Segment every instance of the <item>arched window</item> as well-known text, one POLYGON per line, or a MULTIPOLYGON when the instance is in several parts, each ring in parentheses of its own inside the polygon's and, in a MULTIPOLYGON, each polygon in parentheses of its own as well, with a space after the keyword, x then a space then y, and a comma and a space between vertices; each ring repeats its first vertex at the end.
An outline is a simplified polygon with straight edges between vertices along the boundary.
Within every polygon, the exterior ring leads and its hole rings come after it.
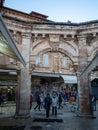
POLYGON ((37 57, 36 60, 36 65, 39 66, 40 64, 40 57, 37 57))
POLYGON ((44 66, 48 66, 49 65, 48 56, 49 55, 45 54, 43 56, 43 64, 44 66))
POLYGON ((68 67, 68 64, 67 59, 64 55, 62 58, 62 67, 66 67, 64 68, 68 67))

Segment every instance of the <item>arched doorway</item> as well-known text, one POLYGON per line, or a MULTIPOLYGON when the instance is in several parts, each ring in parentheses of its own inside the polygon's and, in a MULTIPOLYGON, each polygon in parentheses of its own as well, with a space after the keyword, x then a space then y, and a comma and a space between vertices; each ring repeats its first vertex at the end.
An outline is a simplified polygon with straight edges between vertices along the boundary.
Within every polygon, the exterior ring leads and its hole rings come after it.
MULTIPOLYGON (((66 101, 68 106, 69 112, 71 112, 70 107, 74 103, 76 102, 77 92, 77 85, 76 69, 74 66, 74 59, 70 52, 67 52, 63 49, 59 49, 55 51, 48 48, 49 49, 44 50, 44 47, 43 50, 40 52, 38 52, 35 58, 35 67, 32 72, 32 76, 31 80, 32 84, 31 86, 31 90, 33 94, 33 98, 35 102, 36 100, 36 95, 39 93, 44 93, 44 95, 45 97, 48 91, 52 96, 52 92, 55 91, 59 94, 60 93, 62 93, 62 96, 63 98, 65 94, 66 96, 66 101)), ((62 104, 65 105, 64 100, 63 100, 62 104)), ((34 64, 34 61, 33 62, 34 64)))

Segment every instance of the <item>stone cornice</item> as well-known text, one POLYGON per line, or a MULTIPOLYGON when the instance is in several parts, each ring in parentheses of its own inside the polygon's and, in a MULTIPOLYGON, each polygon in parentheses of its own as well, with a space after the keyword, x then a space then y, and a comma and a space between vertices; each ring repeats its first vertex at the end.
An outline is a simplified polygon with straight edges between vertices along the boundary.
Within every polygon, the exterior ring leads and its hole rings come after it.
POLYGON ((26 26, 31 26, 33 30, 33 32, 31 33, 37 34, 40 30, 40 34, 41 32, 43 35, 43 30, 45 35, 46 33, 47 35, 50 31, 51 28, 51 34, 55 34, 57 33, 67 35, 71 34, 70 35, 86 34, 90 34, 90 33, 94 35, 96 35, 98 32, 98 20, 91 21, 87 22, 79 23, 74 23, 58 22, 51 22, 53 21, 49 22, 50 21, 44 22, 33 22, 36 21, 32 18, 34 18, 34 16, 18 11, 4 7, 2 12, 3 12, 2 14, 4 18, 11 20, 13 20, 17 22, 21 23, 26 26), (22 18, 18 17, 14 17, 13 14, 11 17, 11 13, 12 15, 13 13, 18 14, 20 14, 22 18), (27 18, 25 19, 24 19, 25 16, 27 18), (26 20, 27 19, 28 19, 30 20, 26 20), (29 19, 33 19, 31 20, 29 19))
POLYGON ((39 24, 43 25, 44 24, 57 25, 62 25, 66 26, 64 25, 71 26, 82 26, 83 28, 83 25, 88 25, 89 26, 91 24, 97 24, 98 26, 98 20, 93 20, 91 21, 78 23, 74 23, 70 22, 72 23, 64 22, 57 22, 53 21, 43 22, 34 22, 34 24, 39 24))
MULTIPOLYGON (((28 21, 50 21, 44 18, 41 18, 34 15, 29 14, 24 12, 13 9, 7 7, 3 7, 1 12, 3 13, 1 14, 7 14, 8 16, 8 13, 10 17, 12 15, 16 15, 26 18, 28 18, 28 21)), ((0 6, 0 8, 1 8, 1 7, 0 6)))

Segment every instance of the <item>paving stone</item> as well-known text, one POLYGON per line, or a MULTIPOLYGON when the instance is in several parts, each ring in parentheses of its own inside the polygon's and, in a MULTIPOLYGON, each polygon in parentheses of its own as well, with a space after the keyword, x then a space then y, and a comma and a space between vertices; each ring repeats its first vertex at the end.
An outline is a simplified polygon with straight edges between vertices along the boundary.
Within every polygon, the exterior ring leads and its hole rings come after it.
MULTIPOLYGON (((12 115, 14 115, 15 110, 15 106, 11 107, 11 109, 7 108, 3 109, 2 113, 4 114, 0 113, 0 130, 2 130, 3 126, 5 126, 6 128, 6 130, 8 130, 7 127, 8 126, 10 126, 14 125, 14 126, 18 125, 22 124, 20 125, 24 125, 26 126, 24 130, 33 130, 35 126, 35 130, 64 130, 98 130, 98 110, 95 112, 94 113, 96 117, 97 118, 91 119, 93 118, 87 118, 77 117, 75 113, 68 111, 66 111, 66 107, 65 105, 63 109, 59 109, 58 112, 57 118, 56 119, 53 115, 52 117, 52 114, 50 110, 50 115, 49 120, 58 119, 58 120, 61 119, 64 121, 62 123, 54 122, 55 121, 51 122, 52 121, 48 122, 49 121, 43 122, 44 121, 38 122, 33 122, 34 119, 38 118, 45 119, 45 110, 43 109, 41 109, 41 111, 36 110, 36 111, 33 110, 33 106, 31 112, 31 118, 27 119, 18 119, 12 118, 12 115), (8 110, 8 112, 6 112, 4 111, 8 110), (10 118, 9 116, 10 114, 10 118), (12 110, 12 113, 11 112, 12 110)), ((9 127, 11 128, 13 127, 9 127)))

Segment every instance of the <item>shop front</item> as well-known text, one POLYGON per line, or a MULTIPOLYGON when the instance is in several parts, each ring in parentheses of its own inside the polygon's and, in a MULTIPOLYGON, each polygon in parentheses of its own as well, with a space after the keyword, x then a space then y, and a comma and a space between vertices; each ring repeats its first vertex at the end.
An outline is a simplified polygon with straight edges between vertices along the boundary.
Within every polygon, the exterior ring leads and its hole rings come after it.
POLYGON ((24 67, 26 64, 21 54, 16 46, 16 45, 10 34, 9 30, 7 29, 6 24, 5 24, 1 14, 0 15, 0 98, 4 99, 2 101, 4 102, 0 102, 0 116, 5 116, 3 117, 10 116, 11 116, 15 114, 15 106, 16 106, 15 102, 16 98, 15 100, 15 94, 17 86, 17 74, 14 73, 16 73, 17 72, 17 68, 16 64, 14 64, 8 63, 8 58, 15 59, 16 61, 20 61, 23 65, 24 67), (12 103, 11 104, 11 105, 8 104, 12 103), (16 74, 14 75, 12 74, 16 74))
POLYGON ((2 103, 7 104, 9 104, 12 103, 10 104, 15 103, 15 95, 17 84, 17 82, 15 81, 0 81, 0 93, 2 96, 4 102, 2 103))
POLYGON ((32 73, 32 82, 31 80, 32 84, 31 87, 33 95, 34 95, 34 100, 36 96, 36 94, 41 92, 44 93, 44 97, 47 93, 48 92, 51 94, 54 90, 58 92, 59 92, 61 88, 60 87, 61 85, 64 81, 63 80, 57 72, 57 74, 51 73, 45 73, 41 72, 43 73, 37 72, 36 73, 32 73))
POLYGON ((66 95, 67 99, 67 101, 74 102, 75 102, 75 101, 77 97, 77 88, 78 90, 77 85, 77 77, 75 75, 67 74, 61 74, 62 79, 63 77, 64 82, 61 86, 61 88, 62 92, 66 95))

